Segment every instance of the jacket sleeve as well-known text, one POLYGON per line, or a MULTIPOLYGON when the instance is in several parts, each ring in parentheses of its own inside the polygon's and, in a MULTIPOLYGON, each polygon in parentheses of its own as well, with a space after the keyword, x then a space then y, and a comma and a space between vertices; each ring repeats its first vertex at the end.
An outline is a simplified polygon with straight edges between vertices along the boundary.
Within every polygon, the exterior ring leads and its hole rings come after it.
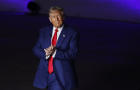
POLYGON ((39 37, 37 41, 37 42, 33 48, 33 52, 35 55, 36 56, 40 59, 45 59, 46 55, 45 56, 45 51, 44 50, 41 46, 42 35, 43 33, 41 29, 40 31, 39 37))
POLYGON ((72 34, 69 45, 69 48, 67 50, 63 50, 59 48, 56 47, 57 52, 56 50, 56 52, 55 59, 62 60, 70 60, 74 59, 77 55, 78 51, 78 43, 79 39, 78 34, 77 32, 74 32, 74 34, 72 34))

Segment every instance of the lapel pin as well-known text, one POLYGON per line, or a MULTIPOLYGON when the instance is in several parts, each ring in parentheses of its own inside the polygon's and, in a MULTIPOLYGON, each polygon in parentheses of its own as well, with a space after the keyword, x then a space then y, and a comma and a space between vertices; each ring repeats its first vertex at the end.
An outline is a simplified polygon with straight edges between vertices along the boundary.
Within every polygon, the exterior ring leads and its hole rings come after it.
POLYGON ((63 36, 64 37, 65 37, 64 33, 63 36))

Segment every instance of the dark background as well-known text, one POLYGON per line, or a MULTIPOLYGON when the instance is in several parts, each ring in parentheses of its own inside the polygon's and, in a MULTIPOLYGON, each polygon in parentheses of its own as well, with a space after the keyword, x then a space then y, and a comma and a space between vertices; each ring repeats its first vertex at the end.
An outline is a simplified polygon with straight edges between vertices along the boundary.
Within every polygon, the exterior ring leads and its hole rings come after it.
POLYGON ((47 14, 48 10, 51 6, 60 6, 64 8, 65 8, 65 14, 69 16, 74 16, 79 17, 90 18, 95 19, 95 18, 99 19, 112 20, 129 21, 134 22, 139 22, 140 24, 140 1, 138 0, 0 0, 0 11, 3 12, 29 12, 27 6, 30 1, 34 1, 35 2, 39 5, 40 9, 39 13, 43 14, 47 14))
MULTIPOLYGON (((140 86, 140 80, 139 76, 140 76, 139 72, 140 66, 139 67, 140 59, 139 55, 140 47, 139 49, 140 44, 139 40, 140 36, 140 24, 124 22, 115 21, 111 21, 97 20, 80 18, 70 17, 66 17, 66 23, 69 23, 69 25, 74 26, 80 34, 80 52, 75 64, 78 77, 79 81, 79 90, 100 90, 104 89, 111 90, 139 90, 140 86)), ((32 54, 32 49, 37 39, 39 29, 49 24, 50 24, 48 20, 47 16, 43 16, 41 15, 37 16, 21 15, 1 15, 0 18, 0 56, 1 63, 0 64, 1 68, 0 79, 0 90, 36 90, 32 86, 32 84, 39 60, 32 54)))
MULTIPOLYGON (((139 52, 140 54, 140 37, 139 2, 133 2, 130 0, 126 3, 122 5, 123 1, 118 0, 118 3, 116 0, 113 2, 109 2, 99 0, 95 0, 93 4, 97 6, 93 8, 90 0, 84 4, 83 0, 81 2, 81 4, 77 1, 71 9, 65 2, 57 4, 58 0, 52 0, 56 3, 49 3, 47 7, 42 8, 42 10, 37 14, 31 14, 29 10, 24 10, 26 6, 21 3, 22 1, 18 1, 14 0, 8 1, 1 0, 0 3, 0 61, 1 59, 0 68, 0 90, 36 90, 32 85, 34 78, 35 72, 36 72, 39 60, 33 54, 32 49, 38 37, 38 31, 42 28, 50 24, 47 13, 42 13, 47 10, 49 5, 53 5, 55 4, 59 5, 65 8, 66 14, 65 22, 70 25, 76 28, 80 35, 80 49, 79 54, 75 62, 76 71, 79 81, 79 88, 76 90, 136 90, 140 89, 140 57, 139 52), (118 4, 119 1, 122 4, 118 4), (65 3, 64 7, 63 3, 65 3)), ((43 6, 42 2, 35 1, 39 4, 43 6)), ((73 3, 71 1, 70 5, 73 3)))

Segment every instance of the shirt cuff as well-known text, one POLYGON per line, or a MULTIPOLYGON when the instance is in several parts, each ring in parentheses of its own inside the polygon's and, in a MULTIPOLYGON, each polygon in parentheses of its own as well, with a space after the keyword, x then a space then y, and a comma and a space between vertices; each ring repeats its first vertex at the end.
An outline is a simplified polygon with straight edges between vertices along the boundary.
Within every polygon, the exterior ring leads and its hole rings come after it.
POLYGON ((46 60, 47 59, 51 56, 46 56, 46 60))
MULTIPOLYGON (((56 54, 56 49, 55 51, 52 56, 54 57, 52 58, 54 58, 56 54)), ((47 59, 51 56, 50 55, 45 57, 47 58, 45 59, 47 59)))
POLYGON ((54 58, 56 54, 56 49, 55 52, 53 54, 53 58, 54 58))

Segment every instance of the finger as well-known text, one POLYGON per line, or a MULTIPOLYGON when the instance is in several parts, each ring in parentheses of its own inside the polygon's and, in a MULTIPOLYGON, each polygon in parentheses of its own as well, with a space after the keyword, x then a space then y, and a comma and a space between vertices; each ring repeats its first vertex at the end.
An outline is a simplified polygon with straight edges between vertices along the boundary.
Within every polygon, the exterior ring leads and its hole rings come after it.
POLYGON ((45 48, 46 51, 48 48, 45 48))
POLYGON ((52 45, 48 48, 51 49, 52 49, 52 45))
POLYGON ((44 49, 46 53, 47 51, 48 53, 49 49, 44 49))
POLYGON ((56 48, 56 44, 53 48, 55 49, 56 48))
POLYGON ((52 51, 53 47, 52 44, 50 48, 52 51))
POLYGON ((43 50, 46 52, 46 49, 43 50))

